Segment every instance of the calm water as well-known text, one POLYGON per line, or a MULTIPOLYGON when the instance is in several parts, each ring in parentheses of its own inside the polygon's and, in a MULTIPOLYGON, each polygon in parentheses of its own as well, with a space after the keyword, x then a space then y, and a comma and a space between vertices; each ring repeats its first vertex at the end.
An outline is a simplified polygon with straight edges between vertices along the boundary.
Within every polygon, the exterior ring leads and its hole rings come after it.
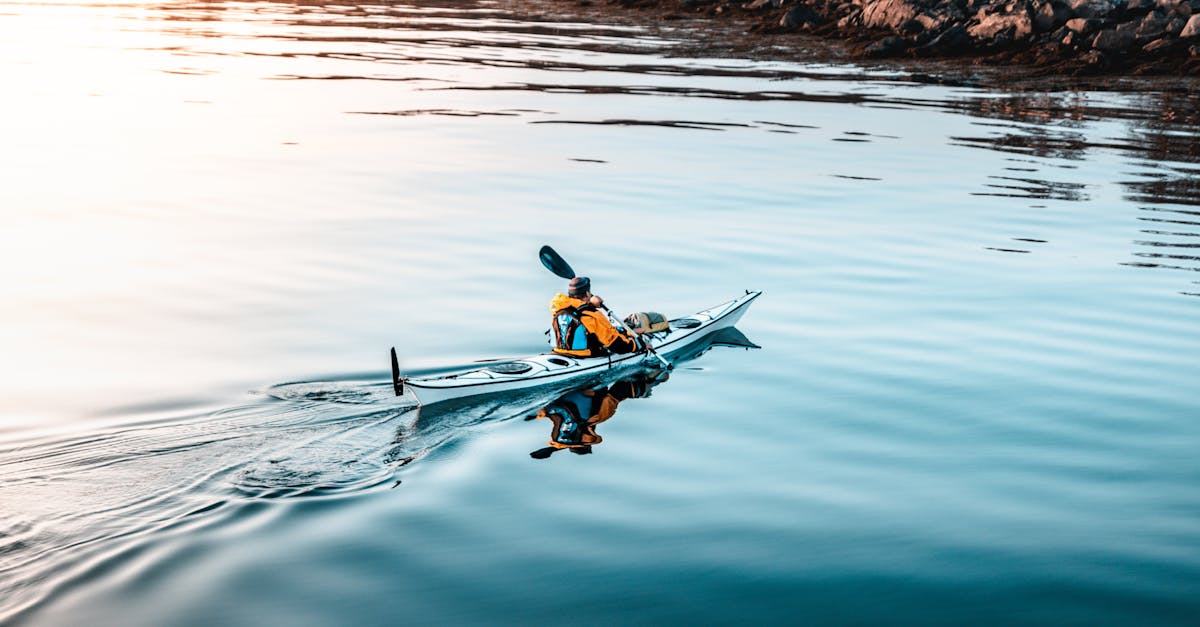
POLYGON ((299 3, 0 3, 0 172, 0 622, 36 625, 911 623, 1193 624, 1200 613, 1200 160, 1198 97, 1186 92, 1012 94, 925 83, 886 70, 690 57, 689 32, 540 20, 484 3, 318 5, 299 3), (553 243, 617 310, 644 308, 681 316, 754 288, 766 291, 738 327, 761 351, 719 347, 680 367, 648 397, 623 401, 590 456, 529 457, 547 443, 547 420, 522 420, 551 398, 493 399, 459 411, 421 414, 389 390, 387 348, 397 346, 406 372, 423 373, 543 350, 547 300, 563 286, 536 261, 539 245, 553 243))

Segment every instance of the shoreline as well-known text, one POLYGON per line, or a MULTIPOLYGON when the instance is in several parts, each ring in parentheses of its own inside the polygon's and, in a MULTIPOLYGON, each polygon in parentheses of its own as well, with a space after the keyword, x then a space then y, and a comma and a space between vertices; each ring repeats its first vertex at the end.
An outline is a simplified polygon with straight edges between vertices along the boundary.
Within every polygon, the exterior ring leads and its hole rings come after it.
POLYGON ((1070 3, 1041 0, 955 0, 748 0, 741 2, 726 0, 506 0, 515 9, 564 18, 695 31, 698 41, 686 48, 687 53, 809 63, 834 63, 911 73, 931 83, 1036 90, 1193 91, 1200 86, 1200 0, 1104 0, 1074 0, 1070 3))

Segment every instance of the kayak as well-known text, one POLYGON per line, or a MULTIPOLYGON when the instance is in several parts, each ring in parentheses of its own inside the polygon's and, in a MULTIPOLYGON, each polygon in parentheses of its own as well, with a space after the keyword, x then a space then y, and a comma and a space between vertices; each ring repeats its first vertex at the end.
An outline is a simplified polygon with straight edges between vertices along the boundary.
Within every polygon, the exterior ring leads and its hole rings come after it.
MULTIPOLYGON (((582 358, 549 353, 514 360, 493 362, 478 368, 453 374, 422 377, 403 377, 399 371, 395 348, 392 348, 392 367, 393 383, 397 397, 410 392, 422 407, 473 396, 503 392, 523 391, 538 387, 569 382, 591 375, 600 375, 618 368, 658 364, 658 357, 646 352, 582 358)), ((680 357, 695 349, 720 330, 733 327, 762 291, 748 291, 742 296, 683 318, 671 319, 666 330, 642 335, 668 363, 672 357, 680 357)))

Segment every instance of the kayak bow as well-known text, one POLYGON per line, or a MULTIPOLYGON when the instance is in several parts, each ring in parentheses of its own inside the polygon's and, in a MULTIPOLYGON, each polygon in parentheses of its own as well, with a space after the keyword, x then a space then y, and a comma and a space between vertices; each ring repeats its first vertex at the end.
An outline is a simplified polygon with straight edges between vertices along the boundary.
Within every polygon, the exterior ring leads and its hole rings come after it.
MULTIPOLYGON (((408 378, 400 375, 393 347, 392 352, 393 385, 398 396, 406 390, 411 391, 420 405, 427 406, 451 400, 486 394, 524 390, 551 384, 560 384, 587 375, 601 375, 615 368, 657 363, 656 359, 645 353, 636 353, 584 358, 548 353, 521 359, 491 363, 484 367, 448 375, 408 378)), ((668 330, 643 335, 660 355, 667 359, 695 348, 715 332, 733 326, 762 291, 748 291, 745 295, 686 317, 671 320, 668 330)))

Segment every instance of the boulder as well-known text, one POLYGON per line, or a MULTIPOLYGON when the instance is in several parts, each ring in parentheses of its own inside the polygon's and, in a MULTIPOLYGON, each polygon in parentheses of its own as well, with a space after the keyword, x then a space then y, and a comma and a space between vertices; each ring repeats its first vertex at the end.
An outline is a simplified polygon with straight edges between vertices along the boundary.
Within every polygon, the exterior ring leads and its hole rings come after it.
POLYGON ((802 27, 802 26, 820 24, 826 21, 806 5, 800 4, 793 7, 781 16, 779 26, 790 29, 802 27))
POLYGON ((1109 16, 1117 7, 1117 3, 1113 0, 1070 0, 1069 7, 1075 16, 1083 18, 1087 18, 1102 19, 1109 16))
POLYGON ((1155 12, 1149 12, 1145 17, 1138 25, 1135 35, 1139 42, 1144 43, 1159 39, 1166 33, 1167 27, 1170 21, 1164 16, 1159 15, 1155 12))
POLYGON ((1182 38, 1187 38, 1200 36, 1200 15, 1193 15, 1186 23, 1178 35, 1182 38))
POLYGON ((1145 13, 1154 9, 1156 5, 1155 0, 1127 0, 1126 7, 1126 13, 1137 14, 1145 13))
POLYGON ((865 55, 871 57, 880 57, 893 56, 906 50, 909 46, 908 42, 900 37, 896 36, 888 36, 868 46, 863 50, 865 55))
POLYGON ((916 3, 911 0, 865 0, 862 16, 862 22, 864 26, 871 28, 881 28, 894 29, 908 20, 916 17, 918 10, 916 3))
POLYGON ((752 10, 762 8, 780 8, 783 4, 784 0, 756 0, 744 6, 744 8, 752 10))
POLYGON ((1122 52, 1133 47, 1135 41, 1135 37, 1132 31, 1128 29, 1107 29, 1098 33, 1092 43, 1092 48, 1096 50, 1112 53, 1122 52))
POLYGON ((938 54, 947 54, 959 51, 969 43, 969 36, 967 35, 966 28, 961 24, 955 24, 921 47, 923 51, 938 54))
POLYGON ((1100 20, 1081 18, 1074 18, 1066 22, 1065 27, 1069 30, 1079 35, 1089 35, 1099 30, 1101 24, 1100 20))
POLYGON ((925 31, 926 29, 925 25, 915 18, 906 21, 896 29, 899 34, 906 36, 912 36, 917 35, 925 31))
POLYGON ((1028 14, 1023 11, 1014 13, 986 15, 980 18, 979 23, 969 27, 967 31, 969 35, 978 40, 989 40, 994 39, 1002 32, 1008 29, 1012 29, 1011 37, 1018 41, 1028 38, 1033 33, 1033 23, 1028 14))
POLYGON ((1044 2, 1036 11, 1033 16, 1033 24, 1036 32, 1050 32, 1062 25, 1071 17, 1069 10, 1064 6, 1051 2, 1044 2))
POLYGON ((1098 70, 1104 70, 1108 68, 1110 64, 1110 59, 1106 54, 1099 50, 1092 50, 1079 57, 1079 61, 1089 69, 1098 70))
POLYGON ((1160 52, 1166 52, 1173 48, 1176 42, 1174 40, 1162 39, 1158 39, 1147 44, 1142 47, 1142 50, 1147 53, 1154 54, 1160 52))
POLYGON ((961 13, 956 11, 952 13, 939 10, 936 15, 920 14, 914 19, 923 25, 924 31, 941 31, 943 27, 952 22, 961 19, 961 13))
POLYGON ((1168 34, 1176 36, 1180 34, 1187 22, 1188 21, 1178 16, 1174 16, 1169 19, 1166 30, 1168 34))

